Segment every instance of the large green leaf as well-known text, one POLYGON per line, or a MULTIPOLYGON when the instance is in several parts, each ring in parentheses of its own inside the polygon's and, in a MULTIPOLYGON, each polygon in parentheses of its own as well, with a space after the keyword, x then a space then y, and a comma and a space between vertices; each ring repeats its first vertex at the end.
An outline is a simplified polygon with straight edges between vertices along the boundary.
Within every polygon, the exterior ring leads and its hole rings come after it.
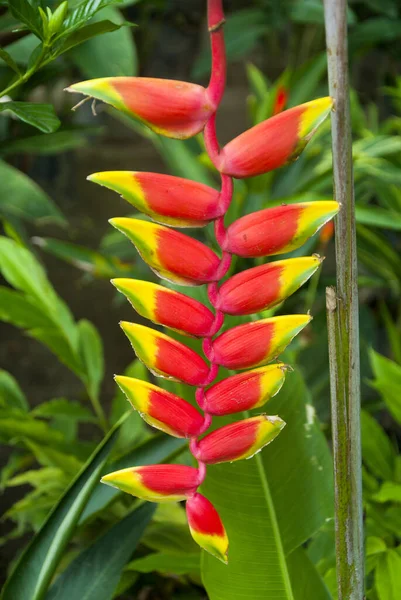
POLYGON ((331 596, 319 574, 306 552, 303 548, 298 548, 287 557, 288 565, 294 596, 294 600, 331 600, 331 596))
POLYGON ((54 222, 61 225, 65 225, 65 219, 60 211, 45 192, 31 179, 17 169, 0 160, 0 213, 4 216, 12 216, 25 220, 43 223, 48 222, 54 222))
POLYGON ((271 600, 294 600, 286 555, 308 539, 332 514, 332 470, 330 456, 324 437, 319 429, 307 391, 300 375, 295 373, 289 375, 283 390, 267 407, 269 414, 279 414, 288 424, 274 443, 252 459, 231 464, 216 465, 208 468, 208 475, 202 489, 221 514, 230 538, 229 565, 225 566, 206 554, 203 561, 203 580, 211 600, 263 600, 267 597, 271 600))
POLYGON ((110 76, 132 76, 136 74, 138 65, 135 46, 132 34, 128 27, 118 27, 124 25, 124 19, 119 11, 113 7, 109 7, 104 9, 95 16, 93 26, 101 24, 97 21, 105 21, 112 22, 117 24, 116 30, 104 34, 99 37, 93 37, 77 48, 71 51, 70 55, 75 64, 79 67, 86 77, 91 78, 110 76))
POLYGON ((59 128, 61 123, 56 114, 52 105, 48 104, 41 104, 26 102, 20 102, 10 101, 8 102, 0 103, 0 112, 8 111, 19 119, 36 128, 45 133, 55 132, 59 128))
POLYGON ((156 507, 155 504, 146 503, 138 508, 112 527, 83 552, 77 556, 57 580, 46 596, 46 600, 69 600, 73 599, 88 600, 110 600, 117 585, 123 569, 139 542, 147 524, 151 519, 156 507))
POLYGON ((100 477, 102 470, 115 442, 120 424, 117 424, 102 441, 50 514, 45 523, 21 556, 4 587, 2 596, 2 600, 42 600, 48 587, 87 502, 100 477))

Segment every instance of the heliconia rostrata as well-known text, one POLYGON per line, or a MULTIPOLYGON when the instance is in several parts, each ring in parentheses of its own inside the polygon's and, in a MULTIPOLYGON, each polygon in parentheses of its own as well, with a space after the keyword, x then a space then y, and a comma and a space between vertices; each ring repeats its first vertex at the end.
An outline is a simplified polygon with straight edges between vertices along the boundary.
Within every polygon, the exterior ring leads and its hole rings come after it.
POLYGON ((240 218, 226 228, 223 220, 233 196, 233 178, 245 178, 265 173, 295 160, 332 107, 331 98, 321 98, 283 111, 287 96, 286 90, 279 90, 272 117, 245 132, 220 149, 216 136, 215 115, 225 90, 226 62, 223 30, 224 18, 222 0, 208 0, 208 22, 212 52, 212 73, 208 88, 186 82, 130 77, 102 78, 75 84, 68 89, 103 101, 136 118, 161 135, 184 140, 203 131, 207 153, 222 178, 220 191, 193 181, 171 176, 144 172, 104 172, 91 175, 90 180, 118 192, 136 208, 155 222, 129 218, 113 218, 110 223, 131 240, 146 263, 161 277, 177 284, 195 286, 206 284, 213 311, 198 301, 154 283, 129 279, 114 279, 113 285, 125 295, 139 314, 155 323, 186 335, 202 338, 205 360, 186 345, 161 332, 142 325, 126 322, 121 324, 137 355, 154 374, 183 382, 196 387, 195 398, 202 413, 183 399, 153 384, 124 376, 117 376, 116 381, 132 405, 149 424, 173 436, 189 438, 189 447, 198 464, 197 468, 175 464, 132 467, 105 475, 101 481, 140 498, 154 502, 185 501, 191 535, 200 546, 221 560, 227 562, 228 536, 215 508, 198 490, 206 476, 206 465, 249 458, 273 440, 286 424, 277 416, 259 415, 226 425, 203 436, 211 425, 212 417, 232 414, 262 406, 281 389, 287 367, 281 363, 271 363, 310 321, 310 315, 293 315, 264 318, 234 327, 219 334, 225 315, 250 315, 273 307, 295 292, 316 270, 322 262, 318 256, 279 260, 238 273, 221 283, 230 266, 232 255, 249 258, 284 254, 299 247, 337 213, 339 206, 333 201, 299 203, 268 208, 240 218), (215 223, 216 239, 221 249, 219 255, 200 242, 169 227, 203 227, 211 221, 215 223), (213 384, 220 366, 244 371, 213 384))

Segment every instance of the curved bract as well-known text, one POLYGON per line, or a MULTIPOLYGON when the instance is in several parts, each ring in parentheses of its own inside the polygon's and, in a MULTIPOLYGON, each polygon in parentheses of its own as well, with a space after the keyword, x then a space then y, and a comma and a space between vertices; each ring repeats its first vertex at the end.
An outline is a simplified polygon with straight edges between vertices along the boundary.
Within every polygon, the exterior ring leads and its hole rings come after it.
POLYGON ((202 131, 207 121, 215 109, 206 89, 200 85, 179 81, 140 77, 109 77, 79 82, 68 87, 66 91, 82 94, 104 102, 142 122, 158 134, 173 138, 184 139, 191 137, 202 131))
POLYGON ((118 193, 139 211, 149 216, 156 222, 177 227, 202 227, 214 220, 224 215, 224 209, 219 201, 220 193, 215 189, 200 183, 169 175, 145 172, 117 171, 94 173, 86 179, 113 190, 118 193))
POLYGON ((208 18, 212 55, 212 72, 208 88, 190 83, 156 79, 122 77, 98 79, 72 85, 69 89, 103 101, 146 124, 154 131, 166 136, 185 139, 203 131, 206 149, 221 178, 220 190, 189 180, 162 174, 133 171, 108 171, 91 175, 89 179, 122 195, 144 218, 113 217, 109 223, 128 237, 149 267, 160 277, 178 285, 197 286, 206 285, 211 308, 185 294, 153 282, 124 278, 114 279, 112 283, 127 299, 142 318, 185 335, 202 338, 204 358, 187 345, 160 331, 137 323, 122 322, 121 326, 138 357, 154 375, 179 381, 194 387, 194 399, 203 413, 185 400, 152 383, 118 375, 116 381, 132 406, 152 426, 172 436, 189 438, 189 449, 198 466, 172 465, 137 466, 104 475, 102 482, 145 500, 154 502, 185 501, 189 527, 194 540, 205 550, 226 564, 228 557, 228 536, 217 510, 198 490, 207 475, 207 465, 249 459, 277 437, 286 424, 280 417, 261 414, 245 418, 208 432, 213 417, 231 415, 260 408, 279 392, 289 367, 280 362, 272 363, 312 319, 309 314, 260 317, 220 333, 226 315, 251 315, 277 306, 298 290, 320 266, 322 259, 317 255, 278 260, 257 266, 231 276, 222 284, 233 255, 245 258, 263 257, 287 253, 299 248, 337 213, 339 205, 331 200, 274 206, 239 218, 226 228, 224 220, 233 196, 233 177, 242 178, 266 173, 296 159, 332 106, 331 98, 323 98, 283 111, 288 96, 287 89, 278 89, 273 109, 274 116, 245 132, 220 149, 215 131, 215 114, 224 92, 226 72, 222 0, 208 0, 208 18), (217 252, 195 238, 165 226, 184 227, 203 227, 214 220, 217 252), (241 372, 215 382, 220 366, 241 372))

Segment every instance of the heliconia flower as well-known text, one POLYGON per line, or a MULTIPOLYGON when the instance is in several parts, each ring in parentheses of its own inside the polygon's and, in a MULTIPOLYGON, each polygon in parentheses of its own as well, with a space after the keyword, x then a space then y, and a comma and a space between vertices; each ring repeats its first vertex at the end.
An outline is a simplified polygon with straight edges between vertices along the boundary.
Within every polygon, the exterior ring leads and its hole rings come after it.
POLYGON ((295 292, 298 288, 306 282, 321 264, 321 259, 317 255, 310 257, 294 258, 270 263, 246 270, 235 275, 222 284, 219 291, 216 307, 224 313, 234 315, 245 315, 255 313, 272 307, 278 304, 295 292))
POLYGON ((279 85, 276 95, 273 108, 273 116, 282 112, 284 109, 288 99, 288 94, 287 90, 283 85, 279 85))
POLYGON ((134 467, 124 469, 110 473, 102 477, 101 482, 137 497, 152 502, 171 502, 182 501, 194 494, 199 484, 199 473, 197 469, 185 465, 166 464, 162 465, 154 465, 134 467))
POLYGON ((156 323, 170 328, 185 334, 197 337, 205 337, 209 333, 214 322, 214 315, 208 308, 199 302, 181 293, 151 282, 125 278, 111 280, 113 285, 126 296, 137 312, 142 316, 156 323))
POLYGON ((223 245, 224 250, 242 257, 259 257, 287 253, 300 247, 338 212, 340 205, 334 201, 315 201, 317 202, 300 203, 277 206, 252 213, 237 220, 228 227, 223 245))
POLYGON ((317 128, 328 115, 332 107, 333 102, 330 97, 324 97, 289 109, 268 119, 246 131, 227 144, 221 151, 215 164, 220 172, 236 178, 246 178, 262 174, 280 167, 297 158, 308 142, 317 128))
POLYGON ((198 436, 204 423, 204 417, 190 404, 174 394, 145 381, 125 376, 116 376, 115 380, 127 398, 130 403, 141 415, 146 422, 154 427, 167 433, 175 437, 184 438, 194 437, 198 436))
POLYGON ((204 402, 204 410, 212 415, 221 416, 232 414, 248 410, 262 406, 280 390, 284 382, 287 368, 283 363, 278 363, 266 366, 235 375, 221 381, 215 384, 205 391, 204 402))
POLYGON ((212 343, 213 360, 217 364, 230 369, 238 370, 251 368, 264 365, 272 360, 282 353, 287 346, 292 340, 311 320, 310 315, 287 315, 263 319, 234 327, 222 333, 212 343))
POLYGON ((79 93, 100 100, 137 119, 159 134, 169 137, 180 139, 185 139, 193 136, 202 131, 206 122, 215 110, 206 89, 202 86, 186 82, 142 77, 110 77, 90 80, 77 83, 69 87, 67 91, 79 93))
POLYGON ((228 537, 223 524, 217 511, 209 500, 199 493, 197 493, 187 500, 186 507, 187 518, 191 534, 196 543, 202 548, 226 564, 228 561, 227 553, 229 544, 228 537))
POLYGON ((120 325, 130 341, 138 358, 156 375, 181 381, 196 386, 202 385, 208 376, 209 368, 205 361, 195 352, 183 344, 160 332, 142 325, 126 322, 121 322, 120 325))
POLYGON ((87 179, 119 193, 139 211, 149 216, 157 222, 177 227, 202 227, 223 214, 224 210, 219 203, 220 193, 216 190, 203 184, 174 176, 147 172, 111 171, 92 174, 87 179))
POLYGON ((225 462, 231 462, 243 459, 251 458, 265 446, 275 439, 280 432, 285 427, 285 422, 277 416, 260 415, 255 417, 250 418, 224 426, 207 435, 198 442, 194 454, 197 459, 207 464, 215 464, 225 462))
POLYGON ((122 232, 133 242, 142 258, 160 277, 181 285, 199 285, 217 280, 220 260, 215 253, 202 243, 184 234, 154 223, 142 220, 127 218, 114 218, 109 221, 114 227, 122 232))

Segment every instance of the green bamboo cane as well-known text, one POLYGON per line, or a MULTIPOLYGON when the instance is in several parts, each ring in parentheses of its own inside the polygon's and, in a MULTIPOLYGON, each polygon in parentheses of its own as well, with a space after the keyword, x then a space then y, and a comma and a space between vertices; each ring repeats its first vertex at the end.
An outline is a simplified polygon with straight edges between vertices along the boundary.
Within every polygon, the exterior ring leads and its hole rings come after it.
POLYGON ((363 538, 363 525, 360 428, 360 378, 357 267, 355 212, 352 157, 352 143, 349 93, 346 0, 324 0, 326 37, 328 61, 329 91, 336 103, 332 117, 333 180, 336 200, 343 205, 336 221, 336 245, 337 287, 326 289, 329 344, 334 459, 337 581, 339 600, 362 600, 364 595, 363 538))

